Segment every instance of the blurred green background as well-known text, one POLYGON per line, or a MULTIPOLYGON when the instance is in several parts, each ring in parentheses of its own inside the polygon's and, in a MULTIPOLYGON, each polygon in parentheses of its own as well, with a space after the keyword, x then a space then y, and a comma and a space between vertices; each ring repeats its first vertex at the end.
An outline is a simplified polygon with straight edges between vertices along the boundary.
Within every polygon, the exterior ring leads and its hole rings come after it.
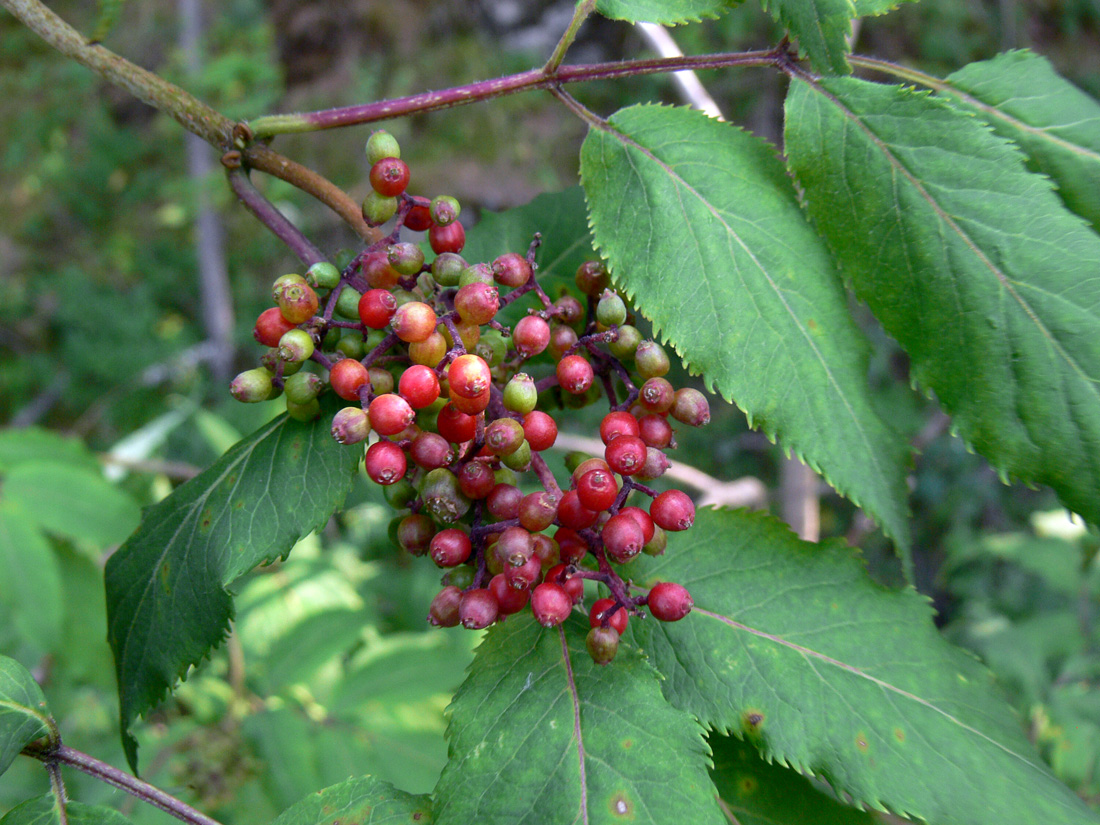
MULTIPOLYGON (((136 525, 139 507, 155 502, 277 411, 275 405, 242 406, 230 400, 224 375, 253 365, 258 351, 249 334, 275 276, 298 269, 294 258, 234 202, 210 148, 211 171, 195 174, 179 126, 49 49, 7 13, 0 13, 0 478, 0 651, 34 670, 70 745, 121 765, 113 668, 104 638, 103 561, 136 525), (199 273, 224 270, 232 299, 231 348, 211 346, 212 316, 199 273), (204 210, 221 229, 220 245, 197 233, 204 210)), ((375 773, 412 792, 430 791, 446 756, 443 711, 469 660, 475 634, 428 632, 422 618, 440 577, 433 566, 398 556, 385 536, 390 514, 374 486, 363 481, 324 531, 302 542, 287 560, 238 582, 238 617, 232 637, 141 730, 144 777, 228 823, 264 822, 307 793, 353 774, 375 773)), ((910 389, 906 358, 860 306, 852 307, 876 347, 870 378, 889 417, 921 447, 911 477, 918 586, 934 600, 945 634, 978 654, 997 672, 1033 738, 1060 777, 1095 805, 1100 799, 1100 664, 1097 656, 1095 539, 1065 518, 1050 491, 1003 485, 983 460, 967 452, 933 402, 910 389)), ((204 9, 197 50, 179 39, 190 1, 129 3, 104 45, 184 86, 232 118, 351 104, 463 83, 538 66, 570 16, 571 4, 398 0, 382 3, 231 0, 204 9)), ((547 94, 535 93, 393 122, 418 193, 456 195, 471 218, 575 185, 582 126, 547 94)), ((922 0, 859 26, 855 50, 941 74, 1009 48, 1034 47, 1084 90, 1100 95, 1100 1, 922 0)), ((708 430, 681 434, 675 458, 720 479, 759 478, 777 514, 808 504, 819 516, 821 536, 845 535, 862 548, 874 576, 898 584, 898 568, 887 541, 847 503, 817 483, 798 493, 799 470, 717 398, 708 430)), ((783 79, 759 69, 703 73, 701 78, 728 118, 772 140, 781 133, 783 79)), ((367 192, 363 128, 277 139, 274 148, 322 173, 359 199, 367 192)), ((722 18, 672 32, 685 53, 765 48, 779 38, 774 25, 751 3, 722 18)), ((258 184, 326 253, 355 248, 352 234, 308 197, 272 178, 258 184)), ((587 25, 569 60, 587 62, 653 54, 633 27, 601 20, 587 25)), ((599 113, 651 98, 680 103, 667 77, 578 86, 574 94, 599 113)), ((0 813, 49 787, 39 763, 21 759, 0 780, 0 813)), ((74 798, 115 805, 139 823, 169 820, 106 786, 66 773, 74 798)), ((52 8, 85 33, 96 27, 93 3, 56 2, 52 8)), ((597 419, 595 411, 572 420, 568 432, 589 436, 597 419)))

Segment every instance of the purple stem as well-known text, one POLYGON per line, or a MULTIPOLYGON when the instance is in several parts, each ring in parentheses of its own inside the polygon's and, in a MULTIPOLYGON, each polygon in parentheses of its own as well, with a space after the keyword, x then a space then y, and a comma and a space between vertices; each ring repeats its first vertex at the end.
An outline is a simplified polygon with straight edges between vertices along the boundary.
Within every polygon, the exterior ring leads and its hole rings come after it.
POLYGON ((227 176, 231 187, 244 206, 273 233, 288 246, 301 261, 308 266, 327 260, 326 256, 316 247, 265 197, 261 194, 241 168, 227 169, 227 176))

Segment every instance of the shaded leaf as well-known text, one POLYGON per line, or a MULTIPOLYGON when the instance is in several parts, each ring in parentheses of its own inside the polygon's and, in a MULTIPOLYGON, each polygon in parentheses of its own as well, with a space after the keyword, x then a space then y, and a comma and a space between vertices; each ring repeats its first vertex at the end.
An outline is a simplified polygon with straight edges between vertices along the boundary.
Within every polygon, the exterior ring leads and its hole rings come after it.
POLYGON ((402 822, 411 825, 428 825, 432 822, 430 798, 426 795, 416 796, 404 792, 374 777, 367 776, 350 779, 312 794, 286 810, 274 821, 272 825, 328 825, 337 820, 343 825, 397 825, 402 822))
POLYGON ((106 480, 100 472, 57 462, 27 462, 19 465, 9 472, 4 482, 4 496, 19 505, 24 513, 44 530, 79 541, 87 541, 102 547, 121 542, 138 526, 141 511, 133 499, 106 480))
POLYGON ((740 825, 871 825, 878 820, 869 813, 843 805, 798 773, 782 766, 765 762, 751 743, 729 736, 713 733, 707 738, 713 752, 714 764, 711 774, 724 806, 740 825))
POLYGON ((804 188, 810 212, 844 266, 858 294, 912 357, 912 378, 935 392, 961 434, 1003 474, 1052 486, 1066 505, 1093 523, 1100 523, 1100 268, 1100 238, 1060 204, 1047 179, 1026 172, 1020 152, 975 119, 924 93, 851 79, 823 79, 819 85, 793 81, 787 103, 787 150, 791 169, 804 188))
POLYGON ((14 759, 27 744, 50 733, 49 714, 45 698, 40 688, 31 675, 24 667, 11 658, 0 656, 0 774, 6 771, 14 759))
POLYGON ((595 666, 584 647, 588 624, 575 616, 559 629, 542 629, 530 615, 517 615, 487 632, 468 677, 451 705, 450 758, 434 794, 439 823, 603 823, 629 821, 640 823, 721 823, 712 783, 706 773, 708 753, 696 720, 664 703, 655 674, 639 652, 622 646, 612 667, 595 666))
POLYGON ((1024 734, 1020 723, 995 689, 991 674, 969 655, 945 642, 937 633, 926 599, 912 590, 890 591, 872 582, 852 549, 839 542, 818 545, 797 539, 783 523, 762 513, 702 510, 693 528, 668 556, 634 561, 636 581, 647 586, 658 580, 681 582, 692 593, 696 609, 679 623, 631 622, 632 631, 667 680, 661 684, 670 702, 696 715, 704 724, 750 737, 766 757, 821 777, 857 802, 946 825, 1004 825, 1008 823, 1094 823, 1096 819, 1073 793, 1054 778, 1024 734))
POLYGON ((360 641, 361 632, 369 617, 362 611, 337 608, 307 616, 292 629, 274 641, 265 659, 267 673, 264 681, 269 692, 274 692, 288 685, 307 681, 324 665, 336 657, 345 654, 360 641))
POLYGON ((859 15, 852 0, 762 0, 764 8, 779 22, 788 29, 792 38, 797 38, 800 53, 806 55, 815 71, 826 74, 847 74, 850 70, 847 59, 849 51, 848 38, 851 33, 851 19, 859 15))
POLYGON ((1027 153, 1032 168, 1050 177, 1067 207, 1089 221, 1100 231, 1100 103, 1058 75, 1046 58, 1027 51, 1015 51, 1000 55, 990 60, 971 63, 935 85, 937 91, 957 104, 972 109, 999 134, 1013 141, 1027 153))
POLYGON ((362 450, 338 445, 329 434, 329 415, 304 424, 282 417, 265 425, 219 459, 213 466, 146 511, 140 528, 107 563, 108 637, 114 652, 120 693, 122 740, 132 767, 136 762, 136 744, 127 731, 135 718, 153 707, 167 690, 223 638, 234 608, 227 587, 247 570, 285 555, 299 538, 323 525, 348 494, 362 450))
POLYGON ((93 471, 99 470, 99 464, 94 455, 78 439, 63 436, 55 432, 37 427, 11 428, 0 430, 0 472, 8 472, 18 465, 28 462, 35 463, 46 461, 75 465, 93 471))
POLYGON ((704 18, 716 18, 732 7, 740 4, 741 0, 596 0, 596 10, 605 17, 633 22, 649 22, 667 25, 677 25, 683 23, 697 21, 704 18))
POLYGON ((23 637, 45 653, 55 651, 61 635, 61 628, 65 613, 59 564, 53 550, 36 525, 17 503, 6 497, 0 500, 0 601, 12 610, 15 625, 23 637))
POLYGON ((825 246, 806 222, 786 173, 772 146, 750 134, 687 109, 641 105, 617 112, 607 129, 592 128, 582 148, 581 170, 596 242, 608 259, 617 283, 692 369, 702 373, 706 382, 744 409, 751 423, 820 471, 837 490, 864 508, 906 552, 908 546, 904 478, 908 447, 874 410, 866 378, 868 346, 848 313, 847 299, 825 246))
MULTIPOLYGON (((47 794, 24 802, 11 809, 0 820, 0 825, 61 825, 60 809, 53 794, 47 794)), ((114 809, 103 806, 98 806, 69 801, 66 805, 67 822, 71 825, 129 825, 130 820, 114 809)))

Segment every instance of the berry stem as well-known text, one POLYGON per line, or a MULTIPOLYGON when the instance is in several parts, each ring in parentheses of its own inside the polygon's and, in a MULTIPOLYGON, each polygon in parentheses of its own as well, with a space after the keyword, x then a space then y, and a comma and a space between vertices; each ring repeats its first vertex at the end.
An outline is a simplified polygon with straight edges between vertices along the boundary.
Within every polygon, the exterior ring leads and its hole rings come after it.
POLYGON ((562 493, 561 489, 543 457, 539 453, 533 454, 530 467, 537 475, 546 492, 553 494, 560 500, 562 493))
POLYGON ((327 260, 326 256, 305 237, 252 183, 244 169, 239 167, 226 170, 229 184, 243 205, 274 234, 307 266, 327 260))

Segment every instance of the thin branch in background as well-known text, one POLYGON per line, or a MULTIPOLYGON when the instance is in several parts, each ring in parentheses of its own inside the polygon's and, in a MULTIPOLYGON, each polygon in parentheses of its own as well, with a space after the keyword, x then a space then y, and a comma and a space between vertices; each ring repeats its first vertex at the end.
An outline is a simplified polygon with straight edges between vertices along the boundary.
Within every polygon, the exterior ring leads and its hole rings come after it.
POLYGON ((239 167, 227 169, 227 176, 231 187, 243 205, 293 251, 306 266, 327 260, 323 253, 318 249, 265 197, 256 188, 244 170, 239 167))
MULTIPOLYGON (((233 332, 235 324, 234 311, 225 252, 224 230, 206 189, 206 182, 215 168, 210 149, 203 139, 189 132, 185 137, 188 171, 194 193, 196 213, 195 231, 195 250, 199 273, 199 287, 203 321, 207 337, 213 346, 210 362, 214 380, 223 384, 230 378, 234 355, 233 332)), ((202 67, 201 45, 202 19, 201 0, 179 0, 180 35, 179 46, 185 57, 190 78, 197 79, 202 67)))
MULTIPOLYGON (((718 104, 705 88, 694 70, 683 70, 671 73, 672 79, 684 101, 689 105, 718 120, 725 120, 718 104)), ((683 53, 665 27, 654 23, 637 22, 635 28, 651 48, 664 58, 673 58, 684 57, 683 53)))
POLYGON ((106 453, 97 455, 99 461, 105 465, 121 467, 126 470, 136 472, 163 475, 172 480, 186 481, 200 474, 202 470, 194 465, 184 462, 164 461, 148 459, 144 460, 133 460, 106 453))

